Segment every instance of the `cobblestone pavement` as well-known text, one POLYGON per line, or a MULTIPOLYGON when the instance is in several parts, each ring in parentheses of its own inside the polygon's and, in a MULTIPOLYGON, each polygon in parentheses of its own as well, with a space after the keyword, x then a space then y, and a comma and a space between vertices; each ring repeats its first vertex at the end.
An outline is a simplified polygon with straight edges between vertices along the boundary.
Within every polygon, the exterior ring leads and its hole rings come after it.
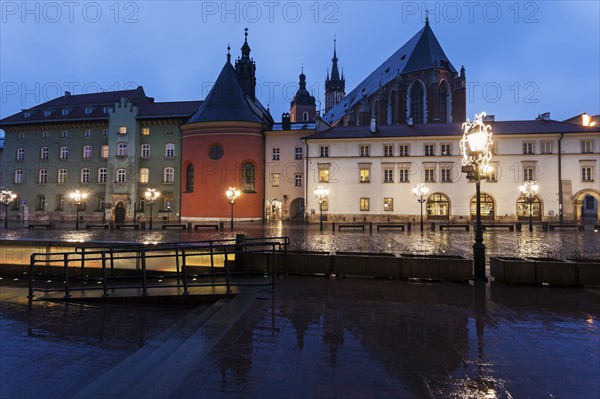
MULTIPOLYGON (((185 380, 172 394, 171 398, 475 398, 595 398, 600 390, 600 290, 496 285, 473 287, 467 284, 402 282, 398 281, 288 277, 279 281, 278 290, 258 293, 258 299, 206 355, 199 358, 185 380)), ((0 398, 62 398, 76 391, 94 376, 113 365, 190 310, 170 307, 94 304, 36 304, 28 308, 24 289, 2 286, 1 291, 0 320, 2 324, 0 363, 0 398)))

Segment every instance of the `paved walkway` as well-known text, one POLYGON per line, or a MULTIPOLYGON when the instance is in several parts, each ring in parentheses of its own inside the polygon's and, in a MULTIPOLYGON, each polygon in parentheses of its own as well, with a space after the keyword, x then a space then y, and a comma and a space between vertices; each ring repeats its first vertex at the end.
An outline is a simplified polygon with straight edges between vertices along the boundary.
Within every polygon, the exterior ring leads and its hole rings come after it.
MULTIPOLYGON (((227 320, 219 310, 222 324, 213 324, 213 328, 201 327, 188 339, 176 349, 181 352, 182 368, 168 361, 149 368, 147 375, 124 384, 126 390, 112 397, 229 398, 472 398, 596 398, 600 389, 600 290, 506 286, 497 284, 475 287, 464 284, 434 283, 430 284, 375 280, 327 279, 291 277, 279 281, 277 293, 266 290, 252 294, 242 301, 218 305, 232 316, 227 320), (161 393, 147 387, 161 382, 161 393)), ((78 397, 93 381, 149 348, 163 338, 172 340, 180 332, 164 333, 177 320, 183 320, 189 309, 148 306, 77 304, 67 305, 35 304, 29 308, 20 296, 24 289, 1 287, 0 315, 2 324, 0 362, 0 398, 51 398, 78 397), (93 331, 101 317, 102 334, 93 331)))

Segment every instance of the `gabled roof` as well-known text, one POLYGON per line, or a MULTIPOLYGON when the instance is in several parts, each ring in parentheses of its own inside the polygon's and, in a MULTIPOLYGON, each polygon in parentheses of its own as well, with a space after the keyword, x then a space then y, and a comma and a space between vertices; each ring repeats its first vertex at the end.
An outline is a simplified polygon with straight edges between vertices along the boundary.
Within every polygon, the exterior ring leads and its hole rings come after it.
POLYGON ((104 112, 104 106, 111 106, 118 102, 123 98, 134 103, 150 103, 154 101, 151 97, 146 97, 143 87, 139 86, 138 88, 131 90, 126 90, 75 95, 65 91, 65 95, 35 106, 8 117, 0 120, 0 126, 10 126, 30 124, 39 124, 64 122, 108 120, 108 114, 104 112), (65 109, 67 113, 63 115, 65 109))
MULTIPOLYGON (((328 140, 337 139, 403 137, 435 137, 444 136, 460 138, 463 134, 462 123, 431 123, 429 124, 402 125, 378 126, 376 133, 370 133, 370 126, 348 127, 339 126, 305 137, 309 140, 318 139, 328 140)), ((525 135, 575 133, 600 133, 600 127, 585 127, 552 120, 528 120, 526 121, 501 121, 487 122, 492 128, 493 135, 504 135, 521 134, 525 135)))
POLYGON ((210 92, 197 110, 188 121, 188 123, 220 121, 241 121, 263 123, 268 125, 272 124, 272 118, 268 112, 258 100, 253 101, 247 96, 239 83, 235 70, 228 60, 225 64, 210 92))
POLYGON ((382 64, 365 79, 340 102, 322 117, 327 123, 335 123, 345 115, 346 111, 358 104, 363 97, 368 98, 377 91, 380 87, 384 86, 401 74, 438 67, 443 67, 453 72, 457 72, 445 54, 427 21, 424 27, 382 64))

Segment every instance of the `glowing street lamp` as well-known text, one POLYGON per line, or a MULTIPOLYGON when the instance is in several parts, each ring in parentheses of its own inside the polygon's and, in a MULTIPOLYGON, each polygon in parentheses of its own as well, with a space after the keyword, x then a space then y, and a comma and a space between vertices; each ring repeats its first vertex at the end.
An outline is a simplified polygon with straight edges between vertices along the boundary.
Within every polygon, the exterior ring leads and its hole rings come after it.
POLYGON ((323 231, 323 202, 325 198, 329 196, 329 189, 326 188, 322 186, 318 186, 314 191, 314 195, 317 197, 319 205, 320 215, 320 231, 323 231))
POLYGON ((71 199, 76 205, 76 230, 79 230, 79 214, 81 203, 88 197, 88 193, 81 193, 80 190, 74 190, 76 191, 70 193, 69 196, 71 199))
POLYGON ((539 187, 537 181, 525 181, 519 188, 524 197, 528 200, 529 204, 529 231, 533 231, 532 205, 538 193, 539 187))
POLYGON ((236 199, 240 197, 241 193, 237 188, 233 187, 229 187, 226 192, 226 196, 231 206, 231 207, 230 230, 233 231, 234 225, 234 207, 236 199))
POLYGON ((467 178, 471 181, 475 181, 476 185, 476 218, 475 241, 473 247, 474 279, 477 281, 487 281, 485 270, 485 246, 483 243, 483 234, 481 220, 481 206, 480 183, 481 179, 487 179, 487 172, 492 156, 491 152, 492 138, 492 127, 483 123, 486 113, 482 113, 475 116, 473 123, 468 121, 462 124, 463 132, 463 136, 460 142, 460 149, 463 157, 462 164, 462 172, 467 174, 467 178))
POLYGON ((146 200, 149 204, 150 210, 150 214, 149 229, 152 230, 153 228, 153 203, 160 197, 160 193, 161 192, 156 189, 152 188, 149 188, 145 191, 144 195, 146 200))
POLYGON ((414 195, 416 196, 417 200, 420 204, 420 230, 422 233, 424 229, 423 224, 423 203, 426 202, 426 197, 429 191, 429 188, 423 183, 418 183, 412 190, 414 195))
POLYGON ((4 203, 5 209, 5 213, 4 228, 8 230, 8 208, 9 204, 17 198, 17 194, 9 190, 4 189, 0 191, 0 202, 4 203))

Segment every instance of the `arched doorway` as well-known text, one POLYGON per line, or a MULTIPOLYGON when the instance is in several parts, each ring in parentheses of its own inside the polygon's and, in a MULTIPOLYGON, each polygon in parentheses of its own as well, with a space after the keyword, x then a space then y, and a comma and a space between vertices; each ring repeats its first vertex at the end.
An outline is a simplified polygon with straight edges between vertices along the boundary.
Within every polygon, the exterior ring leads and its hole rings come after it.
POLYGON ((116 207, 115 210, 115 223, 124 223, 126 219, 126 208, 123 202, 119 202, 116 207))
POLYGON ((449 220, 449 216, 450 204, 448 197, 444 194, 440 193, 432 193, 427 199, 426 206, 427 216, 427 220, 449 220))
POLYGON ((580 191, 573 196, 574 212, 575 221, 579 223, 585 223, 594 224, 600 222, 599 203, 600 205, 600 194, 598 191, 590 189, 586 189, 580 191))
POLYGON ((303 220, 304 218, 304 202, 302 198, 296 198, 290 203, 289 210, 289 218, 292 219, 296 219, 303 220))
MULTIPOLYGON (((517 219, 521 221, 522 220, 529 220, 530 214, 530 200, 524 195, 520 195, 517 201, 517 219)), ((542 206, 540 198, 536 195, 531 203, 531 214, 533 220, 541 221, 543 212, 542 211, 542 206)))
MULTIPOLYGON (((481 193, 480 197, 480 201, 481 205, 480 210, 482 220, 495 220, 495 201, 490 195, 485 193, 481 193)), ((472 220, 476 220, 476 196, 473 196, 470 203, 470 215, 472 220)))

